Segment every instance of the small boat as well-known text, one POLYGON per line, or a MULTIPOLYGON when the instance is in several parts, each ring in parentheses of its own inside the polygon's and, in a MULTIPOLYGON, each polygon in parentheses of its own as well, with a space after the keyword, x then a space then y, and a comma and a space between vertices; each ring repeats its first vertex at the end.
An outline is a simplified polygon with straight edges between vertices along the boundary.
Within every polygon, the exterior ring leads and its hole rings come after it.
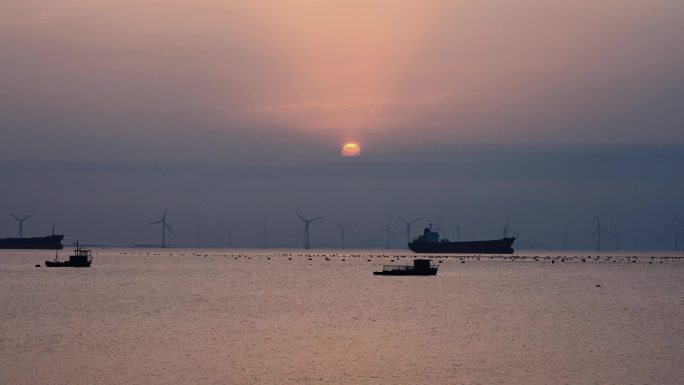
POLYGON ((74 254, 70 256, 68 261, 58 261, 56 255, 54 261, 45 261, 45 267, 90 267, 92 260, 91 250, 85 249, 80 248, 77 241, 76 245, 76 249, 74 250, 74 254))
POLYGON ((431 266, 431 259, 415 259, 413 266, 407 265, 384 265, 382 271, 373 272, 374 275, 390 275, 395 276, 418 275, 437 275, 438 266, 431 266))

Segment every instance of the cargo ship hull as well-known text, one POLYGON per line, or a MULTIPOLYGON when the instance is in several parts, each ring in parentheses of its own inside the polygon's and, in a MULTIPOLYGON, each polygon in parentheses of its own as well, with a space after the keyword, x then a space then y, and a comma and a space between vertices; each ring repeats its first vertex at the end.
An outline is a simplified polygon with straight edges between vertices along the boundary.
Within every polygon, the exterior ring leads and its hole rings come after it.
POLYGON ((417 253, 424 253, 447 254, 455 253, 468 254, 511 254, 515 251, 512 247, 515 238, 503 238, 498 240, 469 241, 459 242, 438 242, 434 243, 415 241, 408 244, 409 249, 417 253))
POLYGON ((6 238, 0 239, 0 249, 63 249, 62 241, 65 235, 49 235, 51 236, 40 237, 18 238, 6 238))

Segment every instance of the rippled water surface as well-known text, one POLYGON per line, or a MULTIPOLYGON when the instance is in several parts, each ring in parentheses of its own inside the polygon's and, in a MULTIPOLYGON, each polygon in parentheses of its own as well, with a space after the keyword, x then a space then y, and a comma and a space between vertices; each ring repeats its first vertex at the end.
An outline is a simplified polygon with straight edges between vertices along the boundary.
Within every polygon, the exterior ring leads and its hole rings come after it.
POLYGON ((517 258, 437 258, 440 269, 436 277, 374 277, 371 272, 389 263, 410 263, 410 257, 374 252, 323 252, 279 251, 98 249, 90 269, 33 267, 54 255, 40 251, 0 251, 0 384, 523 384, 682 384, 684 369, 684 261, 657 254, 575 255, 536 253, 517 258))

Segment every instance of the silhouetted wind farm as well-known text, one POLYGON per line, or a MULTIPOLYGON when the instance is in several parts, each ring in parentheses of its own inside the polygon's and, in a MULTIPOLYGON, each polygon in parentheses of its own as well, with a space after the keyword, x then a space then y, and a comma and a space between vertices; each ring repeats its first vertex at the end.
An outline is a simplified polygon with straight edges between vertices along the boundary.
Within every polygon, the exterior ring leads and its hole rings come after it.
MULTIPOLYGON (((315 248, 363 248, 402 249, 423 231, 415 228, 418 223, 425 220, 425 216, 417 216, 409 218, 399 214, 392 214, 396 218, 395 223, 391 220, 380 228, 369 228, 364 222, 354 223, 347 218, 336 215, 334 219, 328 222, 322 220, 325 216, 306 217, 296 210, 295 215, 301 221, 302 227, 294 233, 286 227, 291 226, 291 221, 284 221, 282 217, 267 228, 265 223, 251 232, 249 228, 257 226, 242 221, 241 226, 230 226, 218 223, 201 229, 197 220, 189 229, 188 222, 182 233, 186 236, 179 238, 174 232, 168 219, 169 210, 168 205, 163 211, 160 219, 145 223, 146 226, 159 225, 161 240, 157 245, 163 248, 170 247, 170 238, 174 235, 174 247, 204 247, 249 248, 253 247, 270 248, 292 248, 301 247, 305 249, 315 248), (397 223, 403 224, 402 235, 396 237, 397 223), (316 242, 314 246, 312 235, 314 222, 316 225, 316 242), (240 237, 236 237, 235 232, 238 227, 243 227, 240 237), (353 227, 357 230, 350 239, 348 230, 353 227), (377 232, 382 234, 382 243, 378 242, 377 232)), ((541 234, 525 227, 529 234, 539 239, 545 239, 546 243, 536 242, 520 237, 520 233, 511 227, 509 219, 505 219, 503 227, 495 231, 480 224, 465 221, 460 223, 452 220, 447 220, 449 231, 444 228, 444 222, 440 217, 432 228, 444 241, 461 242, 478 241, 477 233, 495 233, 502 238, 515 237, 519 250, 532 249, 553 249, 555 244, 558 250, 577 250, 586 249, 592 238, 595 250, 602 251, 607 248, 616 251, 638 245, 638 241, 631 231, 622 229, 615 220, 611 222, 610 231, 597 216, 594 220, 594 231, 583 237, 571 236, 568 225, 564 226, 561 232, 541 234), (606 236, 611 244, 606 248, 606 236)), ((684 223, 680 220, 673 220, 660 227, 668 231, 663 233, 663 249, 680 251, 684 228, 684 223)), ((21 217, 8 210, 8 214, 17 224, 17 235, 21 238, 25 236, 25 222, 34 217, 35 213, 21 217)), ((135 246, 151 247, 150 244, 139 243, 135 246)), ((204 223, 207 218, 200 218, 204 223)))

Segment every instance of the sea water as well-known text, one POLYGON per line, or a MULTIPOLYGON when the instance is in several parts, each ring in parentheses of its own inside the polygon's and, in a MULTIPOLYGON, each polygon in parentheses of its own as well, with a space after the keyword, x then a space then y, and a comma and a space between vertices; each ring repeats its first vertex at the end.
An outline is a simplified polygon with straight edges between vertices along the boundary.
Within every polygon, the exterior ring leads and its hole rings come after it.
POLYGON ((517 258, 435 258, 440 273, 432 277, 392 277, 371 275, 385 264, 410 264, 412 255, 402 251, 367 251, 180 249, 95 249, 91 268, 56 268, 34 267, 55 256, 49 251, 0 251, 0 384, 683 384, 684 372, 684 261, 667 254, 625 253, 616 254, 540 252, 518 254, 517 258))

